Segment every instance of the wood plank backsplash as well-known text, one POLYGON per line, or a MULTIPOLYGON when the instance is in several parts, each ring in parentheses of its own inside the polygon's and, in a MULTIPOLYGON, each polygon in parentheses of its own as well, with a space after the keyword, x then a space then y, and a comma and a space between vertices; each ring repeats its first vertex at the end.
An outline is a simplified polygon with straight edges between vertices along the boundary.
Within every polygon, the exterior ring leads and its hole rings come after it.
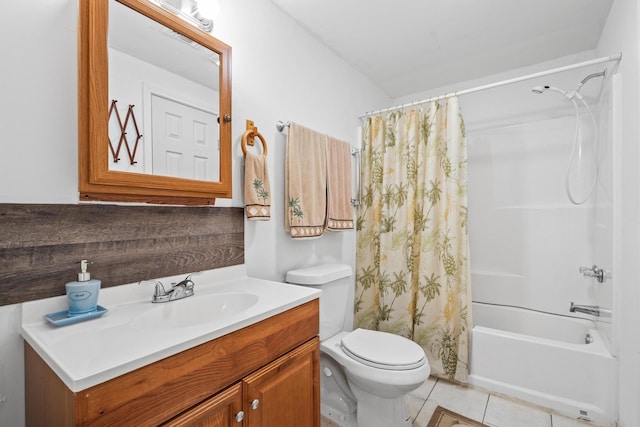
POLYGON ((102 280, 102 288, 143 280, 235 265, 244 263, 244 221, 242 208, 219 207, 122 206, 101 204, 81 205, 0 204, 0 306, 65 294, 65 283, 76 280, 82 258, 92 262, 89 268, 91 277, 102 280))

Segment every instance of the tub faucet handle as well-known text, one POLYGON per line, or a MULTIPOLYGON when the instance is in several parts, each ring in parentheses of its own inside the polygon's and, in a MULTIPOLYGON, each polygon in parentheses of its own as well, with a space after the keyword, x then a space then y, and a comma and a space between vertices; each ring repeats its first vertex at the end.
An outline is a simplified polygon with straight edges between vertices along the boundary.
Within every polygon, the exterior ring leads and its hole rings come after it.
POLYGON ((600 268, 595 264, 591 267, 587 267, 581 266, 578 271, 585 277, 591 277, 595 278, 599 283, 603 283, 606 275, 604 269, 600 268))

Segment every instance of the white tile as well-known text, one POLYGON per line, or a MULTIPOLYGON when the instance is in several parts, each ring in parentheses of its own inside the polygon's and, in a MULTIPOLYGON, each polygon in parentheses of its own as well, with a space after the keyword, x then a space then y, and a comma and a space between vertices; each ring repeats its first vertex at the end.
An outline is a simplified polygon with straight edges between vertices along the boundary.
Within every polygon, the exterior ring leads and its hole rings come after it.
POLYGON ((497 427, 511 427, 516 426, 539 427, 551 427, 551 415, 539 409, 514 401, 497 396, 491 395, 486 409, 486 413, 483 422, 486 424, 497 427))
POLYGON ((431 393, 426 403, 431 403, 442 406, 459 414, 478 421, 482 421, 487 403, 488 393, 475 389, 460 385, 456 385, 442 380, 438 380, 431 393))
POLYGON ((429 377, 420 387, 413 391, 408 394, 418 398, 424 399, 423 400, 428 398, 435 385, 438 380, 434 377, 429 377))
POLYGON ((567 417, 555 414, 552 414, 552 427, 592 427, 596 425, 594 424, 567 417))
POLYGON ((412 419, 414 421, 422 408, 426 400, 409 395, 406 398, 407 405, 412 419))

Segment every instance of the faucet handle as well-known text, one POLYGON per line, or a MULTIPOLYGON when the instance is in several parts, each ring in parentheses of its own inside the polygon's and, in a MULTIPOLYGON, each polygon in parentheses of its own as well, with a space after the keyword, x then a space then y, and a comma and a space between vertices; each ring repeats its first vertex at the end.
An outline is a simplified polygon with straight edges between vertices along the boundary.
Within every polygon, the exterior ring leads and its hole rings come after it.
POLYGON ((180 285, 185 285, 188 289, 192 289, 193 288, 195 284, 191 278, 196 275, 200 275, 204 272, 194 272, 196 273, 191 273, 185 277, 186 278, 177 284, 180 285))
POLYGON ((138 283, 140 285, 153 284, 155 285, 154 298, 163 296, 167 295, 167 292, 162 282, 158 280, 143 280, 138 283))
POLYGON ((186 276, 185 281, 188 280, 192 280, 190 279, 194 276, 198 276, 204 273, 202 272, 204 271, 198 271, 200 272, 195 272, 191 273, 186 276))
POLYGON ((191 278, 192 276, 201 274, 203 272, 195 272, 197 273, 192 273, 186 276, 186 278, 182 280, 182 281, 175 285, 177 287, 181 286, 184 288, 186 296, 190 296, 194 295, 194 288, 195 284, 191 278))
POLYGON ((595 264, 591 267, 587 267, 581 266, 579 269, 579 273, 586 277, 590 277, 595 278, 599 283, 603 283, 606 277, 606 273, 604 269, 600 268, 595 264))

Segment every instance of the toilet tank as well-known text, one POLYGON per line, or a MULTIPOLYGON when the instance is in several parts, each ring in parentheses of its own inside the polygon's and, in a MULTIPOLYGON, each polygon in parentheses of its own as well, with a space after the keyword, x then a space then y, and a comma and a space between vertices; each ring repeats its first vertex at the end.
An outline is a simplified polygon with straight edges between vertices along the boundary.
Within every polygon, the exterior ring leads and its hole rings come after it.
POLYGON ((342 331, 344 326, 345 317, 347 312, 347 306, 349 287, 351 282, 352 270, 349 265, 341 264, 321 264, 315 266, 289 271, 286 275, 286 282, 292 284, 317 287, 321 289, 322 293, 320 297, 320 341, 328 338, 342 331))

